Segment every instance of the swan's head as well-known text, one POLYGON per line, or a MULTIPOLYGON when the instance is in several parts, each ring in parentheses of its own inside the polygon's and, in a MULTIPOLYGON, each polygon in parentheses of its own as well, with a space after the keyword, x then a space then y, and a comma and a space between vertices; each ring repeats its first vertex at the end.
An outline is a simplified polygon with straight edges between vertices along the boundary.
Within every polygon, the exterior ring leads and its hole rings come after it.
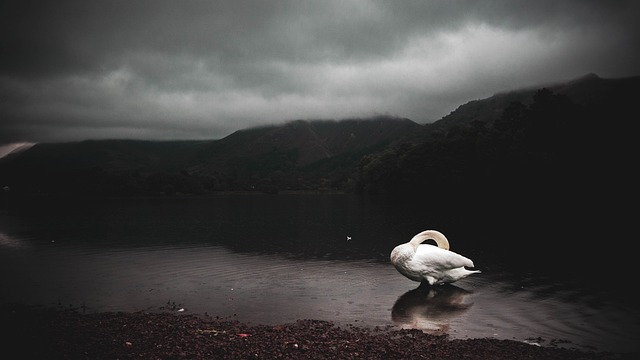
POLYGON ((390 257, 391 263, 395 265, 405 261, 412 258, 416 251, 416 247, 415 247, 410 243, 406 243, 397 246, 391 251, 390 257))

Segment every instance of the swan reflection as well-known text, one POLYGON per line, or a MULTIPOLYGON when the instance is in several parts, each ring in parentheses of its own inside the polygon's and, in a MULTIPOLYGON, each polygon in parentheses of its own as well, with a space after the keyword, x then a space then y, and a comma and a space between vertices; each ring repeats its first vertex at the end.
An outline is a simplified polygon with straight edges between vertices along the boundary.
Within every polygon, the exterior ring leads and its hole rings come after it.
POLYGON ((447 333, 449 329, 449 324, 450 320, 466 312, 474 303, 465 302, 465 297, 473 292, 448 284, 444 285, 430 286, 422 285, 415 289, 409 291, 399 297, 393 306, 391 315, 393 322, 403 328, 417 329, 432 333, 447 333))

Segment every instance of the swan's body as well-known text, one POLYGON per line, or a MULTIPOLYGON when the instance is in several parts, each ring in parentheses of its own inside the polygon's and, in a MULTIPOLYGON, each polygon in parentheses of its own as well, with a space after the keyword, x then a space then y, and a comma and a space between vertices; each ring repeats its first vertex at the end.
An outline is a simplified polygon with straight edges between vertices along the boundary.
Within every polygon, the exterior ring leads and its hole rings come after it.
POLYGON ((451 283, 466 277, 474 273, 481 272, 478 270, 469 270, 464 267, 474 267, 473 261, 461 255, 449 250, 449 242, 443 234, 434 230, 427 230, 416 235, 407 243, 396 246, 392 251, 390 257, 391 262, 398 271, 411 280, 431 285, 451 283), (438 246, 420 243, 430 239, 434 240, 438 246))

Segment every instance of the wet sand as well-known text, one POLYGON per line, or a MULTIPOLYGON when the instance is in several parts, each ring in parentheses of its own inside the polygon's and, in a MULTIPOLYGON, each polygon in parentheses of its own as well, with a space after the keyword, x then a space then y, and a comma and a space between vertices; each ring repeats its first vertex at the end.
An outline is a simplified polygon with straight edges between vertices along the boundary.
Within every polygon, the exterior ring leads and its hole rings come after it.
POLYGON ((637 359, 640 354, 620 354, 605 352, 590 352, 553 346, 539 346, 511 340, 483 339, 452 340, 445 336, 430 335, 417 330, 371 329, 352 326, 340 327, 330 322, 314 320, 299 320, 293 323, 272 326, 249 324, 204 314, 197 315, 180 312, 107 312, 84 314, 78 309, 32 307, 12 304, 3 306, 0 318, 5 353, 17 358, 84 359, 243 359, 253 358, 272 359, 278 358, 295 359, 487 359, 637 359))

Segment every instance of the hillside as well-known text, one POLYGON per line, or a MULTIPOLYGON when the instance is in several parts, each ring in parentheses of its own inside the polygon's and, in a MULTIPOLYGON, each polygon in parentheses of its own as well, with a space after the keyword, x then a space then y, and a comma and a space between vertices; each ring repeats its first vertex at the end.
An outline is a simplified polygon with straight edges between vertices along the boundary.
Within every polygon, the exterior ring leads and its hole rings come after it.
POLYGON ((0 160, 0 183, 9 185, 12 190, 19 193, 94 195, 101 196, 151 195, 180 193, 199 194, 213 191, 242 190, 274 192, 281 190, 304 190, 342 186, 335 183, 349 178, 355 170, 362 155, 384 147, 423 127, 410 120, 385 117, 369 119, 354 119, 338 121, 294 121, 282 125, 253 128, 238 131, 220 140, 202 141, 159 141, 111 140, 40 144, 13 156, 0 160))
POLYGON ((303 166, 351 152, 357 152, 384 143, 397 140, 420 128, 418 124, 408 119, 382 118, 366 119, 368 120, 356 119, 337 121, 293 121, 280 126, 273 126, 261 127, 237 131, 221 140, 210 143, 199 155, 197 159, 198 163, 191 168, 195 171, 205 172, 224 170, 228 165, 229 161, 250 158, 267 154, 281 154, 291 152, 296 152, 291 165, 298 166, 303 166))
POLYGON ((222 139, 206 141, 158 141, 112 140, 48 144, 39 144, 0 160, 0 184, 9 186, 15 194, 70 194, 86 196, 119 196, 173 194, 200 194, 222 191, 260 191, 274 193, 285 190, 326 190, 369 193, 408 194, 425 194, 431 197, 485 200, 489 193, 493 199, 511 199, 510 193, 537 200, 553 197, 578 197, 582 187, 597 189, 592 197, 600 199, 615 195, 611 191, 621 191, 635 176, 629 171, 635 152, 635 123, 639 117, 635 99, 640 89, 640 77, 606 79, 590 74, 575 80, 501 93, 482 100, 470 101, 435 123, 422 126, 408 119, 384 117, 335 121, 293 121, 288 123, 240 130, 222 139))
POLYGON ((603 79, 591 74, 569 82, 535 89, 527 89, 498 94, 483 100, 470 101, 435 123, 427 125, 419 140, 389 147, 364 159, 361 168, 361 186, 363 191, 377 193, 396 193, 406 190, 428 192, 432 189, 449 190, 448 196, 479 196, 478 186, 499 194, 524 188, 528 197, 533 193, 547 197, 554 195, 565 185, 568 193, 589 186, 600 189, 602 185, 615 186, 611 181, 618 178, 621 183, 631 178, 628 173, 636 151, 635 126, 640 111, 634 100, 640 90, 640 77, 617 79, 603 79))
POLYGON ((438 121, 433 123, 434 127, 448 127, 454 125, 465 125, 475 121, 480 121, 490 125, 493 121, 501 117, 503 110, 515 101, 528 105, 533 102, 533 96, 538 89, 545 88, 556 94, 566 96, 574 103, 585 107, 596 108, 607 108, 611 111, 616 110, 611 108, 614 103, 625 104, 632 104, 637 95, 638 87, 640 80, 639 76, 623 78, 609 79, 600 78, 597 74, 590 73, 584 76, 565 82, 559 82, 522 89, 499 93, 485 99, 470 101, 460 106, 455 110, 438 121))

